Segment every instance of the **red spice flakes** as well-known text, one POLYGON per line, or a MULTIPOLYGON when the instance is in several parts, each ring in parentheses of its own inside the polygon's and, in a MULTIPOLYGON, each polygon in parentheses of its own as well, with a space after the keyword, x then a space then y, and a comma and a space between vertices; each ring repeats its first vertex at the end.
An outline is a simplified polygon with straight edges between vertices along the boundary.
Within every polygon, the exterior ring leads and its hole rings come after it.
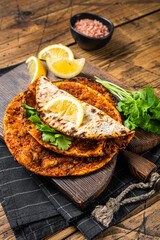
POLYGON ((77 21, 74 26, 75 29, 79 32, 90 37, 99 38, 103 37, 109 34, 109 32, 108 28, 99 21, 98 20, 84 19, 80 19, 82 20, 77 20, 77 21))

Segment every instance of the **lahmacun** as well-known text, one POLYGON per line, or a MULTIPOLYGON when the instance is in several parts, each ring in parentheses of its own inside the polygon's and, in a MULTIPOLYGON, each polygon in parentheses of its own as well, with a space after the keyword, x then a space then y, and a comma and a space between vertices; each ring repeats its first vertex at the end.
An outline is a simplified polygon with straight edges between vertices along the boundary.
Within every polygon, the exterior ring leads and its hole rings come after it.
MULTIPOLYGON (((116 138, 104 140, 96 140, 73 138, 72 143, 70 147, 67 151, 61 150, 55 146, 42 140, 42 133, 36 129, 34 124, 32 124, 24 115, 24 125, 29 133, 43 146, 55 152, 65 155, 79 157, 92 157, 109 155, 114 149, 119 149, 127 145, 130 138, 130 136, 116 138)), ((91 88, 79 83, 75 81, 70 82, 68 81, 63 82, 54 82, 53 84, 71 94, 80 100, 90 103, 90 98, 94 95, 93 106, 101 108, 105 112, 112 117, 121 121, 121 119, 118 112, 112 104, 105 100, 102 94, 98 94, 98 93, 95 89, 93 92, 91 88)), ((32 83, 28 89, 25 93, 23 97, 22 102, 32 107, 36 108, 36 82, 32 83)), ((23 107, 21 111, 24 111, 23 107)))
POLYGON ((75 124, 68 121, 62 116, 61 117, 56 113, 52 111, 45 110, 45 105, 55 97, 63 95, 72 96, 65 91, 58 88, 50 81, 45 77, 41 76, 38 80, 36 86, 36 94, 37 112, 42 121, 47 125, 64 134, 70 136, 83 139, 101 140, 105 140, 111 138, 116 138, 122 136, 124 137, 129 135, 133 136, 134 132, 127 128, 117 121, 112 118, 106 113, 90 104, 89 104, 84 101, 80 101, 84 109, 84 116, 82 124, 78 128, 75 124))
MULTIPOLYGON (((125 147, 132 138, 135 132, 129 131, 125 136, 121 136, 104 140, 73 138, 69 150, 60 150, 55 146, 42 140, 41 132, 35 128, 35 126, 28 118, 24 116, 24 109, 21 103, 25 103, 29 106, 36 108, 36 87, 38 80, 29 86, 28 90, 16 96, 7 107, 3 121, 4 129, 4 139, 10 151, 14 157, 19 163, 35 173, 46 176, 56 177, 69 176, 78 176, 90 173, 101 168, 112 159, 119 149, 125 147)), ((99 84, 97 84, 85 78, 76 78, 68 80, 51 83, 59 89, 62 89, 80 100, 89 104, 93 103, 93 106, 108 114, 120 124, 121 124, 121 118, 119 113, 114 106, 114 101, 108 92, 99 84)))
MULTIPOLYGON (((106 154, 105 150, 106 146, 104 141, 100 141, 94 140, 94 141, 85 139, 87 140, 86 141, 76 138, 72 139, 72 143, 69 149, 65 151, 65 150, 58 149, 57 147, 49 143, 42 140, 42 133, 34 127, 36 126, 24 116, 24 125, 29 133, 42 145, 47 148, 53 151, 64 155, 80 157, 103 156, 106 154)), ((34 83, 30 85, 28 89, 25 93, 23 97, 22 102, 28 105, 28 106, 36 108, 36 91, 35 86, 36 88, 36 82, 34 82, 34 83)), ((24 112, 24 108, 22 106, 22 112, 24 112)))
POLYGON ((98 169, 102 167, 113 158, 117 151, 117 150, 113 151, 109 156, 100 157, 96 157, 80 158, 64 156, 53 152, 45 148, 41 145, 30 135, 26 129, 23 124, 23 114, 21 111, 22 98, 25 93, 20 93, 22 94, 18 95, 11 101, 6 110, 3 122, 4 126, 4 138, 7 145, 11 153, 19 163, 35 173, 46 176, 57 177, 75 175, 75 176, 82 175, 89 173, 98 169))

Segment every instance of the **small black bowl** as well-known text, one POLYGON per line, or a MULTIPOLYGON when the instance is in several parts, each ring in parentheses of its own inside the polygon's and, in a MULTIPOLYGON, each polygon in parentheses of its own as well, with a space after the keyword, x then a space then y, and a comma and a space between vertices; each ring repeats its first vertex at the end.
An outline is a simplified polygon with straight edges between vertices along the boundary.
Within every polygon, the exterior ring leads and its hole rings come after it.
POLYGON ((74 15, 70 20, 70 30, 73 37, 78 44, 82 49, 89 50, 94 50, 102 47, 107 44, 110 40, 112 36, 114 30, 114 26, 112 22, 105 18, 101 16, 95 14, 87 13, 81 13, 74 15), (102 24, 107 26, 109 31, 109 33, 107 36, 99 38, 95 38, 87 36, 77 31, 74 27, 75 24, 77 20, 86 19, 86 18, 88 19, 97 20, 101 22, 102 24))

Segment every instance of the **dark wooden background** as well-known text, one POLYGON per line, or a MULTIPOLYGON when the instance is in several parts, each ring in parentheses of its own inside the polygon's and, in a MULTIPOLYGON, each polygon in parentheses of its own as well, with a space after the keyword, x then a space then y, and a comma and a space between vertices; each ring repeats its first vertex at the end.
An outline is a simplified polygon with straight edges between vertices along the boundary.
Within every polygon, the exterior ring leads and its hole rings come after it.
MULTIPOLYGON (((124 83, 136 89, 145 87, 149 85, 155 89, 157 96, 159 96, 160 90, 159 70, 160 64, 160 0, 154 0, 94 0, 47 0, 11 0, 0 0, 0 68, 4 68, 18 64, 26 60, 30 55, 35 55, 44 47, 50 44, 59 43, 65 44, 69 46, 77 53, 119 79, 124 83), (103 48, 95 51, 86 52, 78 47, 75 43, 69 31, 69 18, 77 13, 86 11, 99 14, 111 20, 115 26, 115 30, 111 42, 103 48)), ((137 239, 142 240, 160 240, 160 194, 158 193, 147 201, 118 224, 105 232, 104 236, 98 239, 112 240, 116 240, 120 239, 127 240, 137 239)), ((59 240, 63 239, 72 240, 85 240, 84 236, 74 227, 72 226, 51 236, 44 238, 46 239, 59 240)), ((15 237, 10 227, 2 208, 0 206, 0 240, 15 240, 15 237)), ((2 69, 1 73, 7 71, 2 69)))

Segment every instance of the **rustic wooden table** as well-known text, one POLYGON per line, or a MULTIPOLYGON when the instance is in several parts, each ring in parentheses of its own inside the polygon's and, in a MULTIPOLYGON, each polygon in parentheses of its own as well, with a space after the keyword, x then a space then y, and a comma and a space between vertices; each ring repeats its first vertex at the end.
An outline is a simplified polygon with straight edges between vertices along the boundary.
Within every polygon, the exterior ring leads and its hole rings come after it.
MULTIPOLYGON (((160 93, 159 77, 160 49, 160 0, 154 0, 136 1, 130 0, 101 0, 97 1, 93 0, 68 0, 64 1, 56 0, 11 0, 0 0, 0 66, 3 68, 20 63, 26 60, 29 56, 37 54, 39 50, 50 44, 59 43, 65 44, 71 47, 71 49, 127 84, 135 88, 143 88, 148 85, 154 88, 157 95, 160 93), (105 47, 99 50, 87 52, 79 48, 71 36, 69 29, 69 18, 77 13, 86 11, 99 14, 109 19, 114 23, 115 31, 111 42, 105 47)), ((153 197, 145 202, 147 203, 140 206, 125 219, 115 226, 108 229, 100 239, 110 240, 123 239, 143 239, 147 240, 152 239, 156 240, 160 239, 160 192, 153 197)), ((65 239, 75 240, 86 239, 75 227, 71 226, 64 230, 44 238, 55 240, 65 239)), ((1 206, 0 207, 0 240, 15 239, 14 235, 1 206)))

